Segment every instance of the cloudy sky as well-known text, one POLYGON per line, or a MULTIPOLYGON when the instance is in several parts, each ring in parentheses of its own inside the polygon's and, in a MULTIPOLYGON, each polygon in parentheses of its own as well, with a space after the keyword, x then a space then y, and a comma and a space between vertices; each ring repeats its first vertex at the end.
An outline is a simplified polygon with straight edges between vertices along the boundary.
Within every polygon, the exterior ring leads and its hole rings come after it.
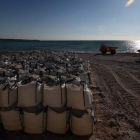
POLYGON ((140 0, 0 0, 0 38, 27 39, 53 40, 140 40, 140 0))

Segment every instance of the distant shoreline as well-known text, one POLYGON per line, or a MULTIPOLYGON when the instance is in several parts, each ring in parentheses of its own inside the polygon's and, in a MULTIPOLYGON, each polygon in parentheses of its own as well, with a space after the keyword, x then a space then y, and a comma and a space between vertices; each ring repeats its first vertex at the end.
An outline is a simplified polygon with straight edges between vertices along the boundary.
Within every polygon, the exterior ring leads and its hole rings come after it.
POLYGON ((25 42, 30 41, 41 41, 39 40, 32 40, 20 39, 0 39, 0 42, 23 42, 27 41, 25 42))
POLYGON ((137 40, 93 40, 95 39, 91 40, 45 40, 31 39, 6 39, 0 38, 0 42, 17 42, 17 41, 21 42, 25 42, 30 41, 28 42, 34 41, 38 41, 36 42, 41 41, 98 41, 96 42, 101 41, 105 42, 108 41, 139 41, 137 40))

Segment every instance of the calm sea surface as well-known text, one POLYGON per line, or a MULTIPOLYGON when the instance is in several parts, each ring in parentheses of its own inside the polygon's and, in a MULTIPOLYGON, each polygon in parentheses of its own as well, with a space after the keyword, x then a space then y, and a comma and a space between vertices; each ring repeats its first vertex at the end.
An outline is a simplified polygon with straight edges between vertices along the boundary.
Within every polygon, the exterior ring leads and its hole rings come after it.
POLYGON ((12 42, 6 41, 8 42, 1 41, 0 44, 0 51, 14 51, 31 50, 36 50, 40 49, 52 51, 57 51, 61 50, 64 51, 69 51, 86 52, 98 52, 101 44, 102 42, 107 45, 110 46, 119 47, 117 51, 120 52, 128 52, 132 53, 133 52, 137 52, 138 49, 140 49, 140 41, 28 41, 30 42, 26 41, 10 41, 12 42))

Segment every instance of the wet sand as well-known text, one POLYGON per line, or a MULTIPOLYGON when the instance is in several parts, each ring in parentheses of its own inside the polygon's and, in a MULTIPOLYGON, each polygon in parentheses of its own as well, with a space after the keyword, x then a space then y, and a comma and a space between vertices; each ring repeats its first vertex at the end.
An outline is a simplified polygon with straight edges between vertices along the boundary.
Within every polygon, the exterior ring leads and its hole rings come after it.
POLYGON ((90 61, 91 67, 92 82, 91 87, 92 93, 93 91, 94 105, 95 125, 93 135, 86 137, 78 137, 73 135, 69 132, 63 136, 57 135, 47 132, 40 135, 31 135, 21 132, 9 132, 4 130, 2 126, 0 128, 0 140, 12 140, 17 139, 21 140, 25 139, 44 140, 48 139, 51 140, 72 140, 70 139, 77 140, 111 140, 115 139, 126 140, 140 140, 140 63, 136 63, 140 58, 140 54, 123 54, 109 55, 111 54, 104 55, 92 53, 83 53, 78 55, 83 58, 90 61))

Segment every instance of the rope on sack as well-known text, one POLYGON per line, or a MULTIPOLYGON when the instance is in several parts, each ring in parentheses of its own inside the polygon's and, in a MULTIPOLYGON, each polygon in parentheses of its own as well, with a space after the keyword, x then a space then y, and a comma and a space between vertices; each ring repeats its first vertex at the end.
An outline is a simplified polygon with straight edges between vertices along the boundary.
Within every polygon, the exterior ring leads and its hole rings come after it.
POLYGON ((94 132, 95 127, 94 114, 93 105, 91 105, 91 109, 93 121, 93 128, 92 126, 93 130, 92 131, 94 132))
MULTIPOLYGON (((24 124, 24 119, 21 118, 21 115, 25 114, 24 113, 22 109, 21 108, 17 108, 20 110, 18 110, 19 112, 19 116, 20 120, 23 130, 25 129, 24 124)), ((17 111, 16 109, 15 111, 17 111)))
POLYGON ((60 82, 60 86, 61 94, 61 105, 63 103, 62 100, 62 86, 60 82))
POLYGON ((7 83, 3 89, 3 91, 6 90, 7 86, 8 88, 8 104, 9 106, 9 102, 10 98, 9 100, 10 90, 9 83, 7 83))
POLYGON ((69 107, 68 110, 69 110, 69 114, 67 115, 69 115, 66 123, 69 124, 70 124, 70 110, 72 110, 72 107, 69 107))
POLYGON ((43 110, 42 122, 42 133, 44 129, 43 124, 44 126, 44 112, 43 110))
POLYGON ((87 75, 88 75, 89 83, 91 83, 91 79, 90 72, 88 72, 87 75))
MULTIPOLYGON (((16 84, 16 82, 10 87, 10 85, 8 86, 8 107, 10 103, 10 91, 13 91, 16 88, 18 89, 18 86, 16 84)), ((17 93, 17 94, 19 94, 17 93)), ((17 96, 18 96, 18 95, 17 96)))
POLYGON ((42 95, 42 100, 44 103, 44 82, 42 85, 42 93, 41 91, 42 95))
POLYGON ((46 129, 47 127, 47 123, 48 113, 45 112, 47 112, 49 108, 49 106, 46 106, 44 110, 45 114, 46 113, 46 129))
POLYGON ((70 114, 70 129, 72 130, 73 129, 72 124, 72 114, 70 114))
POLYGON ((37 85, 38 87, 37 83, 38 84, 36 80, 35 89, 35 101, 37 105, 37 85))
POLYGON ((65 105, 67 105, 67 87, 65 82, 65 89, 66 101, 65 105))
POLYGON ((84 93, 86 93, 84 91, 85 85, 81 83, 81 84, 83 87, 83 95, 84 105, 85 107, 85 97, 84 93))
POLYGON ((6 89, 9 84, 8 82, 3 89, 3 91, 6 89))
POLYGON ((8 83, 8 107, 10 102, 10 96, 9 98, 10 94, 10 87, 8 83))
POLYGON ((17 86, 17 103, 18 105, 18 100, 19 88, 17 84, 17 86))

